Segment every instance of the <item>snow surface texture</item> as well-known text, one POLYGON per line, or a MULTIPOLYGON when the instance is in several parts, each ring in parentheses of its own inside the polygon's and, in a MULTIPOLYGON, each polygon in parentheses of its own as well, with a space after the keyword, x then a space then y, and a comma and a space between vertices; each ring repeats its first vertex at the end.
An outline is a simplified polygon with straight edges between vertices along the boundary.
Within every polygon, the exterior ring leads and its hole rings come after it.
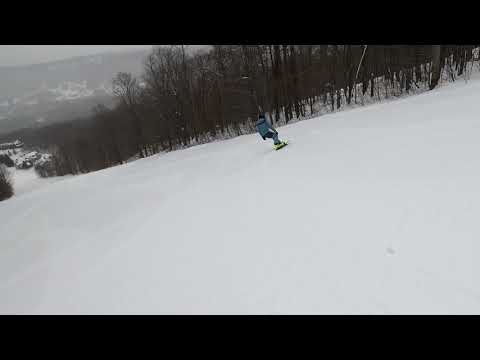
MULTIPOLYGON (((20 196, 31 192, 41 188, 49 184, 68 179, 72 177, 71 175, 60 177, 40 178, 35 171, 33 167, 27 170, 23 170, 12 168, 8 168, 8 171, 12 174, 14 191, 14 196, 20 196)), ((3 230, 3 227, 0 221, 0 228, 2 231, 0 234, 0 239, 3 238, 3 231, 9 231, 7 230, 3 230)), ((35 226, 35 222, 33 222, 32 226, 35 226)), ((1 245, 1 239, 0 242, 1 245)))
POLYGON ((480 314, 480 225, 480 162, 480 80, 461 82, 410 98, 328 115, 279 128, 280 138, 291 143, 286 148, 274 152, 271 141, 263 142, 258 135, 249 135, 153 157, 97 172, 65 179, 0 203, 0 313, 5 314, 416 314, 480 314))

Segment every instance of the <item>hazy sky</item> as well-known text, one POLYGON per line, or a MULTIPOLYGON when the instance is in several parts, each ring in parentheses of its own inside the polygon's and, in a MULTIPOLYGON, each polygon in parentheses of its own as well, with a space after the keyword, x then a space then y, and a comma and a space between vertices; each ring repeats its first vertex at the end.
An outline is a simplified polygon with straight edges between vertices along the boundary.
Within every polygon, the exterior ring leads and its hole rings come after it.
POLYGON ((118 51, 151 48, 153 45, 0 45, 0 66, 10 66, 32 64, 63 59, 76 56, 88 55, 108 51, 118 51))

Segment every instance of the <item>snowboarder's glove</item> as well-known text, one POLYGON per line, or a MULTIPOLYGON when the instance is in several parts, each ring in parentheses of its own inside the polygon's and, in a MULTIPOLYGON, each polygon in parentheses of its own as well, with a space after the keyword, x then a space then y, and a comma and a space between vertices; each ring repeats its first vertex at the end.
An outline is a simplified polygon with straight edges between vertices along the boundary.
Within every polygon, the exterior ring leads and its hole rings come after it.
POLYGON ((263 136, 262 135, 263 140, 265 140, 267 139, 263 136))

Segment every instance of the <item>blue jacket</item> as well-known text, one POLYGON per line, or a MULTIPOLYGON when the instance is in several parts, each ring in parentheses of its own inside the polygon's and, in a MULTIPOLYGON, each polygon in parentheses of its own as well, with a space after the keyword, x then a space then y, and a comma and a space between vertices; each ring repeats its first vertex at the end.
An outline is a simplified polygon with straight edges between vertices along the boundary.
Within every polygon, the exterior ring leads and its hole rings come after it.
POLYGON ((272 132, 277 133, 275 129, 270 125, 266 119, 267 118, 259 118, 255 125, 256 129, 265 141, 265 136, 270 132, 272 132))

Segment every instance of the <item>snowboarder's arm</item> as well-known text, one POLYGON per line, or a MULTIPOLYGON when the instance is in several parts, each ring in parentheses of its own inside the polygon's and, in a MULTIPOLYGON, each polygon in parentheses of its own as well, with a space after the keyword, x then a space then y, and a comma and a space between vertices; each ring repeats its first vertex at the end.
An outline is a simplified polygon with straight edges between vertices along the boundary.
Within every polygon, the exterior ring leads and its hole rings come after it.
POLYGON ((269 123, 269 126, 270 130, 277 134, 278 134, 278 133, 271 123, 269 123))

